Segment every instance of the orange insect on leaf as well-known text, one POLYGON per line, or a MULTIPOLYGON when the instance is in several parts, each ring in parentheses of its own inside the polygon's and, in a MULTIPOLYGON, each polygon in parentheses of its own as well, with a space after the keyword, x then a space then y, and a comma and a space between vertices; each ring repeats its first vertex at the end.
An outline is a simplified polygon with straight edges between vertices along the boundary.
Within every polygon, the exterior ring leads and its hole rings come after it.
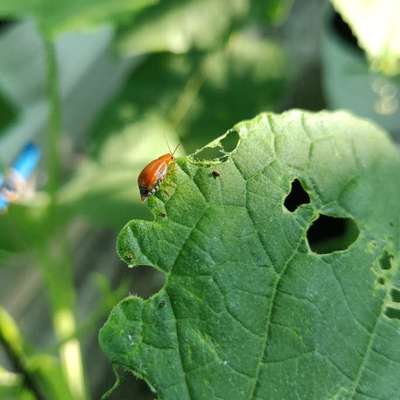
POLYGON ((171 152, 163 155, 147 164, 141 172, 138 177, 138 185, 142 202, 156 193, 161 183, 166 177, 169 165, 174 162, 174 155, 179 145, 178 145, 171 154, 171 152))

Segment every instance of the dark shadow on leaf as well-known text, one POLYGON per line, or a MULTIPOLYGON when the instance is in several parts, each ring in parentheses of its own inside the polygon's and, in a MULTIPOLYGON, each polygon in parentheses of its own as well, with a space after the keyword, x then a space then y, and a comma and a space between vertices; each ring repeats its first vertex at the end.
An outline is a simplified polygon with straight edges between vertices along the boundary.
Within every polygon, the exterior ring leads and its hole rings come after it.
POLYGON ((16 117, 16 112, 12 105, 7 100, 0 91, 0 132, 4 132, 6 127, 12 123, 16 117))
POLYGON ((363 50, 359 47, 357 38, 353 33, 351 28, 346 21, 344 21, 340 14, 335 11, 332 16, 331 23, 331 27, 332 31, 336 33, 336 34, 340 40, 359 54, 363 54, 363 50))

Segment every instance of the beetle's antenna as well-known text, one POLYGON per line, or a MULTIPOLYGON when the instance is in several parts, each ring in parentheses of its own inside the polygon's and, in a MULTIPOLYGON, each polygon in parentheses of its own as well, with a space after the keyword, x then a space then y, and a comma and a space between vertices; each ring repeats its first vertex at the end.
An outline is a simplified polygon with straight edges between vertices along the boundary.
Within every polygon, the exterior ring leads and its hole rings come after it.
POLYGON ((174 155, 177 150, 180 146, 180 143, 178 143, 174 150, 171 154, 174 155))
POLYGON ((164 131, 163 130, 163 135, 167 144, 168 149, 170 154, 174 154, 171 152, 171 149, 166 135, 164 131))

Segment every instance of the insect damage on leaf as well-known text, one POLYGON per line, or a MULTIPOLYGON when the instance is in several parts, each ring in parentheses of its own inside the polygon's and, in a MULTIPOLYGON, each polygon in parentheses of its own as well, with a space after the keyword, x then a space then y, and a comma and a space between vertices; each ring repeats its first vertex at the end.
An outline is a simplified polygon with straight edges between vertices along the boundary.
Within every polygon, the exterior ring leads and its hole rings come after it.
POLYGON ((321 214, 313 223, 307 231, 307 237, 310 248, 315 252, 321 254, 328 253, 339 250, 345 250, 356 240, 359 235, 359 230, 354 220, 347 218, 339 218, 321 214))
POLYGON ((115 307, 100 332, 100 344, 112 363, 122 366, 147 382, 156 391, 158 400, 221 399, 237 400, 272 399, 328 399, 343 393, 342 398, 378 398, 387 400, 397 398, 400 375, 400 330, 398 292, 399 268, 380 267, 384 251, 390 251, 390 265, 398 262, 399 252, 398 240, 400 207, 399 199, 400 159, 398 151, 385 134, 372 124, 343 112, 311 114, 296 110, 281 115, 264 114, 233 127, 238 139, 230 151, 224 149, 218 140, 209 145, 219 151, 218 159, 205 160, 195 156, 177 160, 174 175, 174 192, 167 198, 152 198, 148 205, 154 216, 152 221, 132 220, 122 230, 118 239, 118 253, 126 260, 126 254, 135 255, 130 264, 152 266, 165 274, 165 285, 148 300, 129 297, 115 307), (294 190, 304 190, 308 196, 288 207, 288 195, 294 190), (340 224, 336 231, 326 221, 331 219, 340 224), (211 168, 218 170, 218 180, 213 177, 211 168))
POLYGON ((233 153, 239 144, 240 139, 240 135, 235 129, 231 129, 225 134, 221 137, 212 142, 200 149, 195 152, 191 158, 195 161, 207 163, 208 161, 215 162, 222 162, 227 161, 231 153, 233 153))
POLYGON ((306 204, 310 202, 310 198, 307 192, 303 187, 302 183, 298 179, 294 179, 291 185, 291 189, 284 202, 284 206, 291 212, 295 211, 297 208, 303 204, 306 204))

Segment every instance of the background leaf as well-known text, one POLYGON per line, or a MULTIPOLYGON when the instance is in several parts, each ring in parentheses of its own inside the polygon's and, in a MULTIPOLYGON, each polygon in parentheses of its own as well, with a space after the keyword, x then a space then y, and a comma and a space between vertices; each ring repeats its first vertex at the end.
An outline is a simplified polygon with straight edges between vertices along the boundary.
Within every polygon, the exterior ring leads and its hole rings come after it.
POLYGON ((399 198, 400 159, 398 151, 383 132, 369 123, 342 112, 311 114, 293 110, 282 115, 264 114, 233 127, 239 136, 238 145, 225 162, 196 161, 191 157, 180 159, 157 194, 148 201, 154 220, 129 222, 121 232, 118 241, 118 253, 129 265, 150 265, 166 274, 166 284, 156 295, 147 300, 130 296, 116 306, 100 333, 100 344, 112 362, 128 369, 148 382, 161 400, 205 398, 232 399, 288 399, 364 398, 394 399, 398 394, 400 349, 399 258, 399 198), (338 235, 345 247, 338 251, 321 247, 316 254, 311 232, 321 223, 321 215, 354 223, 356 233, 345 230, 338 235), (295 178, 310 199, 290 211, 285 206, 295 178))
MULTIPOLYGON (((321 43, 321 50, 323 65, 323 81, 326 99, 331 109, 346 109, 360 116, 372 120, 399 138, 400 132, 400 116, 399 112, 400 86, 400 76, 390 77, 376 71, 372 71, 369 64, 361 50, 345 41, 328 25, 324 30, 321 43)), ((326 20, 332 21, 332 15, 328 14, 331 18, 326 20)))
MULTIPOLYGON (((123 59, 116 58, 112 50, 113 31, 106 26, 86 33, 71 32, 61 35, 55 43, 60 70, 60 87, 63 111, 63 132, 64 136, 63 147, 64 153, 68 152, 68 144, 71 139, 82 142, 102 109, 119 90, 128 72, 139 62, 139 58, 123 59), (79 58, 79 63, 74 61, 79 58)), ((14 107, 14 119, 7 124, 3 121, 4 127, 0 137, 0 161, 4 164, 8 164, 28 140, 33 140, 39 145, 46 143, 48 108, 46 89, 46 76, 47 70, 42 40, 35 24, 28 22, 16 24, 8 29, 0 38, 0 88, 5 97, 14 107)))
POLYGON ((114 18, 128 12, 133 12, 151 4, 157 0, 115 0, 111 2, 104 0, 75 0, 56 2, 49 0, 2 0, 0 7, 0 16, 7 17, 35 17, 46 32, 51 35, 65 30, 80 29, 86 29, 91 26, 96 24, 108 22, 114 18))
POLYGON ((392 75, 400 73, 400 27, 398 23, 400 15, 400 3, 396 0, 355 0, 351 1, 341 0, 332 0, 333 5, 342 15, 344 19, 348 22, 357 38, 360 46, 364 49, 371 60, 374 67, 388 74, 392 75))
POLYGON ((171 0, 167 2, 160 2, 146 9, 120 24, 118 32, 118 47, 125 54, 135 54, 139 52, 157 52, 168 51, 174 53, 184 53, 193 48, 202 50, 219 47, 233 30, 243 25, 244 21, 249 22, 249 18, 260 21, 264 23, 281 21, 290 8, 292 1, 288 0, 273 1, 235 0, 171 0))

